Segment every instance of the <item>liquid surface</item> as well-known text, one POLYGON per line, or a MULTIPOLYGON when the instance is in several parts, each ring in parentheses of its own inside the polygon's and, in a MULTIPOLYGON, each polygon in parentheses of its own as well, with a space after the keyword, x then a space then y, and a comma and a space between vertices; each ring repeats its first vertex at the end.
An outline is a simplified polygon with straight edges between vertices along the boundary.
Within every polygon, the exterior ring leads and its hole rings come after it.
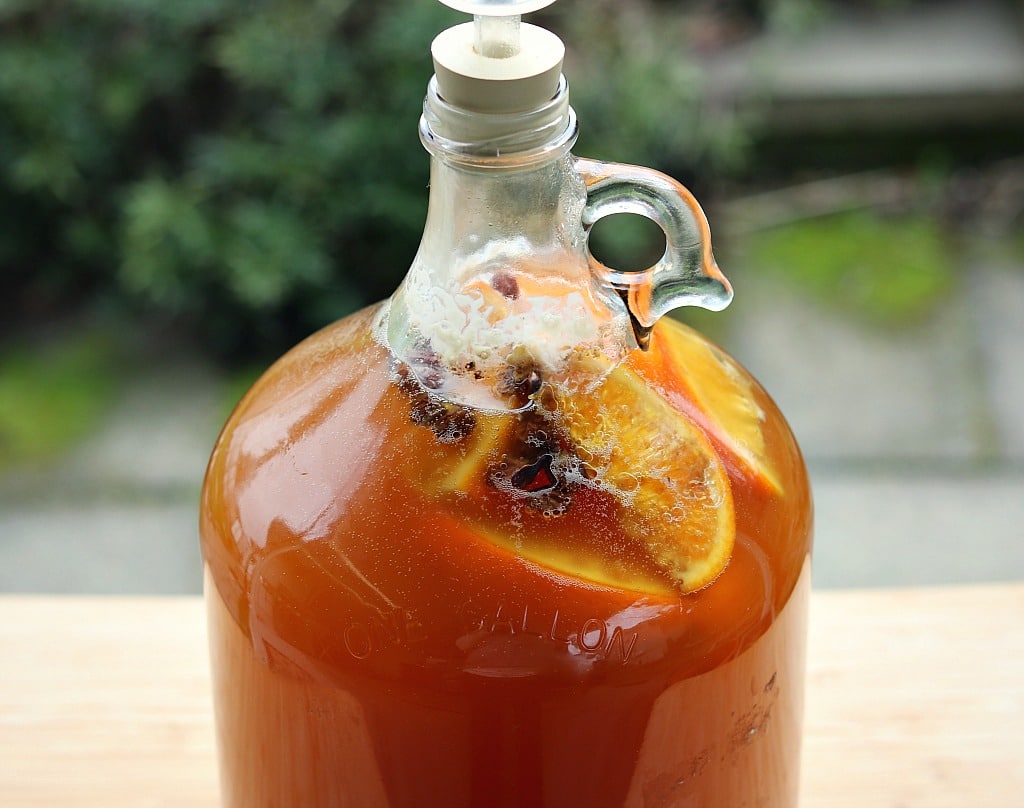
POLYGON ((811 510, 806 475, 791 435, 767 395, 744 376, 742 410, 757 414, 757 439, 709 410, 697 375, 710 349, 699 337, 656 327, 649 352, 630 356, 629 371, 655 391, 659 403, 682 415, 712 450, 731 494, 733 541, 728 565, 710 585, 687 594, 645 537, 630 529, 628 503, 564 459, 565 452, 532 435, 521 416, 468 417, 459 408, 445 409, 405 381, 387 352, 369 337, 373 310, 353 316, 307 340, 270 369, 235 411, 215 449, 204 489, 201 523, 207 582, 225 805, 556 806, 794 805, 811 510))

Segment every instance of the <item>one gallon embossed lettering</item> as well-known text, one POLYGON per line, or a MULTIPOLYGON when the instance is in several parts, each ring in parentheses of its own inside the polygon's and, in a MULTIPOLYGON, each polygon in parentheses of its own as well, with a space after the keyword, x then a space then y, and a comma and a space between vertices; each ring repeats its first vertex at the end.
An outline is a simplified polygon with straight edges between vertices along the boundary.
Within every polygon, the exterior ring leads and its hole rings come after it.
POLYGON ((810 496, 801 454, 774 403, 741 367, 698 334, 662 316, 681 304, 723 308, 732 292, 713 261, 704 215, 686 190, 658 172, 573 158, 576 125, 561 72, 561 42, 511 16, 545 3, 450 3, 480 16, 434 40, 435 78, 428 89, 420 135, 431 156, 430 208, 420 252, 395 296, 309 337, 270 368, 234 411, 213 452, 203 492, 201 520, 224 806, 489 806, 795 806, 811 522, 810 496), (601 217, 619 211, 651 216, 666 231, 666 257, 647 272, 624 275, 597 263, 586 248, 588 228, 601 217))

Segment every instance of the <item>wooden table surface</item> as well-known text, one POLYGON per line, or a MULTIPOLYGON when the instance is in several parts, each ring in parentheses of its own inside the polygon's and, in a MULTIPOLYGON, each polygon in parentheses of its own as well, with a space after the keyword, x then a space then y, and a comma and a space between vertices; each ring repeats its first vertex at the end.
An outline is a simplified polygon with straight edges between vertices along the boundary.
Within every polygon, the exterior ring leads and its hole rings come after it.
MULTIPOLYGON (((802 807, 871 808, 1010 808, 1024 805, 1024 583, 925 589, 815 592, 812 599, 802 797, 802 807)), ((0 596, 0 807, 61 806, 116 808, 120 806, 216 806, 217 786, 203 608, 199 598, 91 598, 12 596, 0 596)))

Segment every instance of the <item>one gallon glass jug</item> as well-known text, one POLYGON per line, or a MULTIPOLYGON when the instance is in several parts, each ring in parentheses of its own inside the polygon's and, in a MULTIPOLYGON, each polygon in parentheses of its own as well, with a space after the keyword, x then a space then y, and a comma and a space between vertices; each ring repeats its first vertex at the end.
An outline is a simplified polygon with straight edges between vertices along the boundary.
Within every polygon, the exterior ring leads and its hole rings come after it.
POLYGON ((548 3, 450 2, 477 19, 439 35, 419 135, 431 157, 429 212, 419 252, 396 294, 315 334, 275 363, 240 402, 214 448, 202 495, 201 520, 223 802, 225 808, 352 806, 356 808, 520 808, 796 805, 811 530, 810 492, 800 452, 775 404, 743 368, 703 337, 663 315, 684 304, 722 309, 733 293, 712 258, 707 222, 693 197, 675 181, 649 169, 593 162, 572 156, 577 127, 561 71, 563 47, 555 36, 516 17, 548 3), (588 230, 602 216, 624 212, 648 216, 664 229, 667 250, 656 267, 623 274, 602 265, 587 251, 588 230))

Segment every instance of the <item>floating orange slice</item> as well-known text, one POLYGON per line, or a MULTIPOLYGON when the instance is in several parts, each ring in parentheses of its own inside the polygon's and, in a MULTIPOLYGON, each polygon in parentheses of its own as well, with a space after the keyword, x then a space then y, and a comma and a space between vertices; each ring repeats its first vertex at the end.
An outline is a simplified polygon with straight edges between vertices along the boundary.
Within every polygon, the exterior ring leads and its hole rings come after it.
POLYGON ((643 542, 658 566, 685 592, 697 590, 712 582, 725 568, 731 556, 735 534, 735 517, 730 483, 725 469, 713 446, 688 417, 669 404, 628 367, 621 366, 612 371, 596 389, 558 396, 558 419, 567 430, 580 457, 597 472, 597 480, 624 499, 623 528, 633 538, 643 542))
POLYGON ((421 492, 448 500, 484 536, 550 568, 604 584, 668 595, 667 579, 676 591, 691 592, 710 584, 723 570, 731 557, 735 534, 734 506, 728 473, 713 445, 687 414, 676 408, 627 365, 608 371, 604 359, 580 358, 577 378, 586 380, 574 389, 548 384, 533 397, 538 418, 544 419, 565 436, 561 451, 575 455, 590 481, 572 496, 583 496, 587 486, 613 494, 619 503, 609 534, 601 538, 581 533, 579 525, 520 513, 520 526, 505 537, 486 503, 498 493, 488 472, 505 457, 518 457, 517 414, 475 413, 472 429, 458 443, 438 444, 428 464, 415 471, 421 492), (604 546, 617 535, 628 537, 633 548, 604 546), (623 552, 632 558, 616 559, 611 552, 623 552))
MULTIPOLYGON (((408 470, 416 475, 416 488, 440 503, 482 539, 549 570, 599 585, 670 598, 676 590, 642 546, 630 549, 621 557, 610 550, 609 535, 597 536, 591 523, 581 528, 578 514, 592 509, 594 493, 576 489, 572 496, 578 506, 580 497, 589 498, 591 503, 573 511, 575 519, 546 518, 531 509, 520 498, 518 508, 513 506, 516 524, 504 523, 499 516, 508 508, 495 507, 496 500, 505 500, 507 506, 515 501, 515 495, 495 489, 492 474, 501 460, 518 454, 517 415, 478 413, 474 432, 457 446, 439 446, 429 462, 408 470)), ((619 533, 622 528, 613 528, 613 533, 619 533)))
POLYGON ((512 417, 489 414, 477 414, 475 429, 465 445, 449 451, 447 462, 438 462, 431 470, 427 478, 426 492, 432 495, 469 492, 486 483, 487 468, 501 457, 508 444, 515 425, 512 417))
POLYGON ((784 493, 778 473, 768 458, 763 430, 765 412, 757 402, 752 379, 735 361, 694 331, 682 324, 665 318, 657 326, 652 341, 651 352, 661 352, 672 367, 672 374, 684 387, 684 393, 707 419, 710 430, 750 472, 778 494, 784 493))

